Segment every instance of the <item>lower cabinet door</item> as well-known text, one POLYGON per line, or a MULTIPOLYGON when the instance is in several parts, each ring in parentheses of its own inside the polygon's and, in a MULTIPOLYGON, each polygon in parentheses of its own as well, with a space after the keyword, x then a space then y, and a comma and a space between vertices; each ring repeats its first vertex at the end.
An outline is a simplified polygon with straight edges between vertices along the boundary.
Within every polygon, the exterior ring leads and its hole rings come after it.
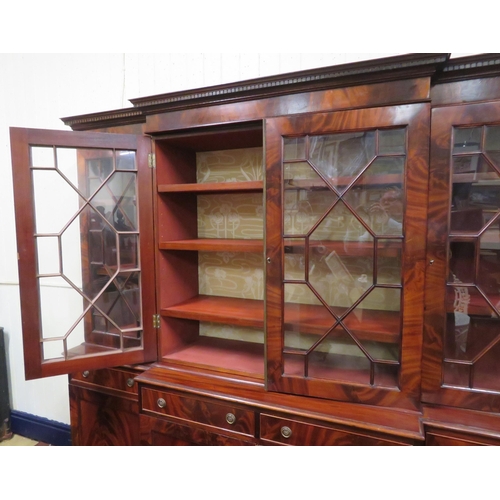
POLYGON ((70 399, 70 410, 72 434, 72 444, 78 446, 131 446, 139 444, 139 419, 138 402, 115 395, 110 395, 87 389, 70 385, 69 389, 70 399))

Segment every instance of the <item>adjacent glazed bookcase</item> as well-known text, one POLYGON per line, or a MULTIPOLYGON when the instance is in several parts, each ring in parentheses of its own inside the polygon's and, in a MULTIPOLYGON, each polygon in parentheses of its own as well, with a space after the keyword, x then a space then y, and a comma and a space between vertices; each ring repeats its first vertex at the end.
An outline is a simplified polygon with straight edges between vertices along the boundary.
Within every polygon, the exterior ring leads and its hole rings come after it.
POLYGON ((471 104, 433 110, 431 158, 433 166, 430 179, 433 195, 430 206, 428 262, 432 263, 427 274, 426 340, 424 356, 423 388, 425 401, 482 410, 500 411, 500 383, 498 357, 500 353, 500 108, 497 102, 485 104, 471 104))
POLYGON ((264 160, 262 123, 230 128, 216 129, 186 135, 178 134, 158 139, 155 144, 158 194, 158 267, 161 359, 165 362, 218 371, 226 371, 260 379, 264 379, 264 270, 263 263, 264 213, 263 196, 264 160))

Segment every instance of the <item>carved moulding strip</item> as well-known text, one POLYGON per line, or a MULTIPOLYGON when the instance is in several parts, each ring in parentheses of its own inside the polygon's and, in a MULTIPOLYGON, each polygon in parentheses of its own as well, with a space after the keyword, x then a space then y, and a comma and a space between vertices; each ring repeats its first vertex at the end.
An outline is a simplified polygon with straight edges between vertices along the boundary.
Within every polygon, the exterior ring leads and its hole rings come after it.
POLYGON ((74 130, 94 130, 98 128, 103 128, 115 125, 125 125, 145 122, 145 115, 141 110, 133 108, 125 108, 127 109, 116 110, 76 116, 61 118, 65 125, 69 126, 74 130))
POLYGON ((500 53, 487 53, 453 59, 449 60, 436 75, 434 79, 435 83, 442 83, 452 81, 493 76, 500 76, 500 53))

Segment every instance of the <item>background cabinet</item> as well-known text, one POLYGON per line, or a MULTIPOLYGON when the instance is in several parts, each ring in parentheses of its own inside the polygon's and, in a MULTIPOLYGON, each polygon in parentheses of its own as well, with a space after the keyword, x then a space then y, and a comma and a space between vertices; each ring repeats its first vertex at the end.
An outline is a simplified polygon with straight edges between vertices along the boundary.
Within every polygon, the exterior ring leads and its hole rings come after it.
MULTIPOLYGON (((131 390, 117 387, 115 377, 135 368, 114 368, 98 384, 75 375, 70 385, 76 444, 103 442, 105 433, 128 444, 264 444, 333 445, 429 444, 495 442, 497 435, 497 297, 498 182, 498 63, 476 58, 470 68, 461 61, 447 63, 445 54, 419 54, 321 71, 303 72, 286 81, 277 79, 203 90, 196 94, 154 96, 132 102, 144 119, 139 131, 135 112, 133 136, 115 136, 136 152, 141 226, 139 251, 141 268, 143 338, 135 345, 123 345, 130 332, 127 325, 96 337, 122 339, 115 357, 66 355, 63 361, 44 359, 34 376, 138 362, 151 364, 135 373, 131 390), (455 293, 469 293, 471 307, 467 339, 455 335, 464 311, 452 310, 455 293), (459 285, 449 274, 461 274, 459 285)), ((33 202, 25 194, 36 166, 25 149, 40 145, 70 147, 74 136, 82 148, 110 148, 115 159, 120 146, 106 146, 113 136, 102 132, 130 132, 126 111, 108 116, 67 118, 74 129, 93 127, 100 133, 70 133, 48 138, 41 132, 13 131, 14 170, 19 172, 18 212, 21 219, 33 202)), ((36 294, 37 280, 46 277, 36 269, 34 243, 45 237, 20 223, 20 240, 34 250, 20 258, 25 294, 36 294)), ((99 270, 97 254, 84 251, 82 275, 99 270)), ((88 226, 79 236, 87 243, 103 241, 99 232, 88 226)), ((23 312, 36 334, 38 308, 23 312)), ((36 346, 31 361, 36 364, 41 341, 32 331, 29 343, 36 346)), ((92 318, 111 316, 91 300, 98 313, 92 318)), ((131 231, 115 228, 118 239, 131 231)), ((92 205, 92 195, 83 202, 92 205)))

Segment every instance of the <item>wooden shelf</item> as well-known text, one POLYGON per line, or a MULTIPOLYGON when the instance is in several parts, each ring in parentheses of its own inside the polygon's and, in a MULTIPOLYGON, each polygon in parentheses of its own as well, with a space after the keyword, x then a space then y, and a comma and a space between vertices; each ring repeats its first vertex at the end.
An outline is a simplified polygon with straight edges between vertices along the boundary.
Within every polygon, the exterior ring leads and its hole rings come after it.
POLYGON ((262 378, 264 373, 264 346, 261 344, 244 342, 228 339, 224 339, 209 337, 199 337, 195 343, 189 344, 174 352, 162 357, 162 361, 166 361, 171 365, 173 363, 191 367, 208 368, 215 371, 236 373, 244 375, 252 375, 253 377, 262 378))
POLYGON ((215 322, 240 326, 263 328, 264 324, 264 305, 263 301, 247 299, 231 298, 215 296, 200 295, 189 300, 177 305, 170 307, 161 309, 160 314, 163 316, 202 321, 215 322))
POLYGON ((190 193, 201 194, 241 192, 263 192, 263 181, 250 181, 246 182, 195 183, 177 184, 162 184, 158 185, 158 193, 190 193))
MULTIPOLYGON (((161 309, 161 316, 201 321, 213 322, 264 329, 264 301, 201 295, 194 298, 172 307, 161 309)), ((361 340, 365 340, 395 344, 399 343, 401 326, 399 312, 360 309, 351 313, 344 320, 345 326, 361 340)), ((322 335, 335 324, 335 319, 323 306, 286 303, 285 308, 285 329, 295 329, 300 322, 302 332, 306 333, 322 335)), ((345 310, 341 308, 331 308, 335 313, 340 315, 345 310)))
POLYGON ((263 252, 264 247, 263 240, 243 239, 193 239, 189 240, 167 241, 160 242, 159 247, 162 250, 180 250, 195 251, 218 252, 226 251, 231 252, 243 252, 254 253, 263 252))

